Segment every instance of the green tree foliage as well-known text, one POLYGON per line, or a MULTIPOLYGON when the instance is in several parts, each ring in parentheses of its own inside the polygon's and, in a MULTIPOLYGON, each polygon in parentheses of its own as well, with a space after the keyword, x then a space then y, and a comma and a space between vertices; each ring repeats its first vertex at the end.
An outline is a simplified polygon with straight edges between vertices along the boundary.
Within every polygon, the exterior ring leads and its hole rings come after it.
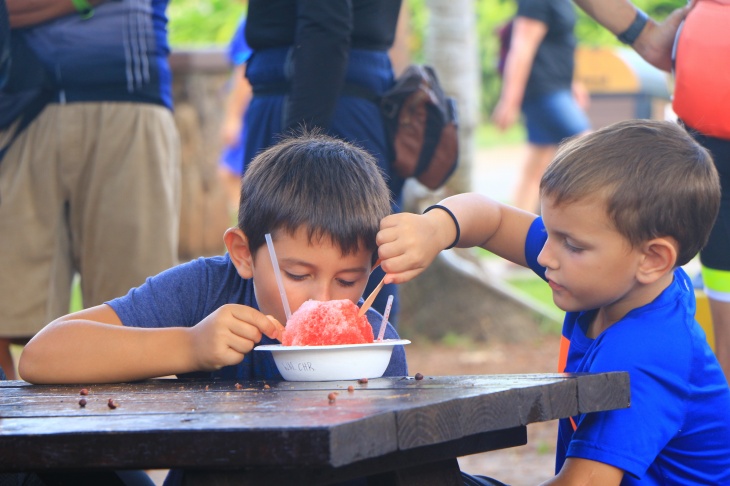
POLYGON ((169 24, 168 25, 170 42, 173 48, 185 46, 206 46, 215 45, 224 46, 228 44, 246 8, 245 2, 234 0, 171 0, 168 9, 169 24))

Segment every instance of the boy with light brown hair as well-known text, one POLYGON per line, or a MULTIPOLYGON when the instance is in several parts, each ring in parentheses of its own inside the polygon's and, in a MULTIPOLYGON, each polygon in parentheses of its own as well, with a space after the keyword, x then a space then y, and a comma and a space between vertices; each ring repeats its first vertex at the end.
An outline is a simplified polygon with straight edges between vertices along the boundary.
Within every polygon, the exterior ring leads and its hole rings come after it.
MULTIPOLYGON (((384 217, 377 239, 382 265, 391 282, 402 283, 420 274, 443 248, 479 246, 513 262, 531 268, 550 285, 556 305, 566 311, 559 364, 559 372, 630 372, 631 406, 627 409, 585 414, 560 421, 555 476, 544 485, 730 484, 730 390, 718 363, 694 317, 695 305, 693 284, 682 268, 704 246, 718 211, 720 199, 719 179, 709 154, 675 123, 630 119, 563 144, 541 180, 541 217, 497 202, 478 194, 462 194, 445 199, 421 215, 401 214, 384 217)), ((466 476, 465 484, 494 484, 487 478, 466 476)))

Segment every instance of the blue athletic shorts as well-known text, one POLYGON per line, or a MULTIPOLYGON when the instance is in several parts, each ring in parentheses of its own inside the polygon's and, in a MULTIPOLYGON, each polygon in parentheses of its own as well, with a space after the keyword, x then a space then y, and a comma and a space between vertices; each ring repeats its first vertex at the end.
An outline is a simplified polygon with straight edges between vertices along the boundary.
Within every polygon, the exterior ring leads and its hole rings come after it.
POLYGON ((536 145, 557 145, 564 139, 578 134, 590 129, 590 124, 586 115, 576 102, 570 90, 565 89, 525 99, 522 105, 522 111, 525 116, 525 122, 529 143, 536 145))

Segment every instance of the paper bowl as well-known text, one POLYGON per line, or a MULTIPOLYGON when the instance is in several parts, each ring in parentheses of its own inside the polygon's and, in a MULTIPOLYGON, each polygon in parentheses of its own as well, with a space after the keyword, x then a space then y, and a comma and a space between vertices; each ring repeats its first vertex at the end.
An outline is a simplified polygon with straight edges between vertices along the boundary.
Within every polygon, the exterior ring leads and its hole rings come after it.
POLYGON ((382 376, 388 366, 394 346, 410 344, 410 340, 398 340, 393 339, 364 344, 309 346, 262 345, 254 348, 255 351, 270 351, 283 378, 288 381, 321 381, 354 380, 362 378, 377 378, 382 376))

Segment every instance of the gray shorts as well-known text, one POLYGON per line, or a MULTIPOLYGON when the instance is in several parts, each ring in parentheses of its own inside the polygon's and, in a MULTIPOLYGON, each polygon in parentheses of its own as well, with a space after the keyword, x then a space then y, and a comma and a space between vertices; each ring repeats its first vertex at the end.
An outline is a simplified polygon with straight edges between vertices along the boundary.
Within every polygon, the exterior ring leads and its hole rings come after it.
MULTIPOLYGON (((72 278, 77 272, 80 276, 84 307, 90 307, 121 295, 151 276, 177 263, 180 192, 180 144, 172 113, 164 107, 149 104, 107 103, 50 104, 14 142, 0 164, 0 337, 30 337, 55 318, 68 313, 72 278)), ((0 132, 0 146, 4 145, 9 133, 0 132)))

